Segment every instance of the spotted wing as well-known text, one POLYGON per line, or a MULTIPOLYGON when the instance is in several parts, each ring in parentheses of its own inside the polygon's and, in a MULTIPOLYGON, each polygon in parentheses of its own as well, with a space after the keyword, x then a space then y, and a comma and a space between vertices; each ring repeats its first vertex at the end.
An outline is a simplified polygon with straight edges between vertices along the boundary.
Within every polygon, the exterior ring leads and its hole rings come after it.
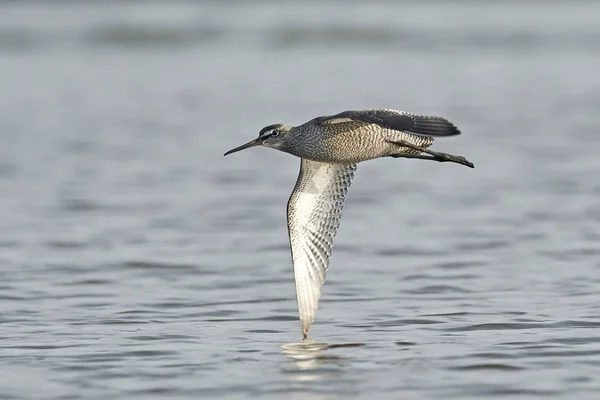
POLYGON ((314 319, 331 254, 333 241, 338 228, 345 197, 357 167, 357 164, 334 164, 311 161, 302 158, 299 175, 294 189, 288 202, 287 212, 288 230, 293 262, 299 312, 303 333, 305 337, 314 319))
POLYGON ((449 136, 461 134, 459 130, 454 124, 441 117, 418 115, 402 111, 386 109, 367 109, 365 110, 349 110, 335 115, 324 117, 320 117, 323 124, 333 124, 347 122, 360 122, 370 124, 375 124, 383 128, 424 136, 449 136))

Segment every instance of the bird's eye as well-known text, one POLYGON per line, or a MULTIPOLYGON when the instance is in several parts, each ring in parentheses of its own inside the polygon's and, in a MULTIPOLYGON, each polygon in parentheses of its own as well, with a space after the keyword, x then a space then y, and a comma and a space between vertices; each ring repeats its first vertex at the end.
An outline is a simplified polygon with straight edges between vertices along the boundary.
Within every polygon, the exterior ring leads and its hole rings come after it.
POLYGON ((280 133, 281 132, 277 130, 273 130, 270 136, 273 137, 277 137, 280 133))

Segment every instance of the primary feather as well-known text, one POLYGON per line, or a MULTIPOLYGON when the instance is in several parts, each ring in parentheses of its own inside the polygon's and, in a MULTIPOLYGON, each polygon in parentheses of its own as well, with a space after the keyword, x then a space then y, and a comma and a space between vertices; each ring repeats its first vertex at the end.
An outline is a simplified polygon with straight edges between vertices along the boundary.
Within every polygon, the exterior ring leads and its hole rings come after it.
POLYGON ((441 117, 431 116, 425 116, 389 109, 368 109, 364 110, 349 110, 331 116, 323 117, 323 123, 344 121, 354 121, 373 124, 377 125, 382 128, 388 129, 420 135, 431 136, 446 136, 459 135, 460 131, 456 126, 447 120, 441 117))
POLYGON ((305 338, 314 319, 321 293, 321 288, 328 268, 334 238, 337 232, 345 198, 357 168, 357 164, 334 164, 318 162, 302 159, 300 171, 295 187, 289 200, 287 209, 288 223, 288 230, 291 247, 299 311, 303 334, 305 338))

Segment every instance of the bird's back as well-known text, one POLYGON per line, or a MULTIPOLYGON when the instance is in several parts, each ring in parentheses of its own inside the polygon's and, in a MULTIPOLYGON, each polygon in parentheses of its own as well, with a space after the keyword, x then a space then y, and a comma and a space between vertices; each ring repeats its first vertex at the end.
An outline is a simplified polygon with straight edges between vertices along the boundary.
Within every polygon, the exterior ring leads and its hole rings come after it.
POLYGON ((401 149, 393 142, 405 141, 424 148, 429 147, 433 142, 433 138, 428 136, 421 136, 380 126, 376 124, 344 118, 335 118, 319 117, 296 128, 297 133, 291 146, 295 152, 289 152, 300 157, 322 162, 345 163, 354 163, 387 156, 401 152, 409 154, 419 154, 416 150, 405 148, 401 149))

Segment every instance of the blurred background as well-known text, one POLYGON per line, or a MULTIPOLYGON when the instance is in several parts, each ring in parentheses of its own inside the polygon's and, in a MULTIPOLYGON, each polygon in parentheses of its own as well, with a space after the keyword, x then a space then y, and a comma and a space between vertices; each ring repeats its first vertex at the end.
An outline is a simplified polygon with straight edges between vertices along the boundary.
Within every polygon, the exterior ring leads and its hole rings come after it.
POLYGON ((595 398, 599 390, 600 180, 600 2, 460 1, 0 1, 0 398, 282 398, 486 398, 595 398), (285 205, 298 173, 299 161, 292 156, 259 147, 224 158, 222 153, 257 136, 260 128, 273 123, 297 124, 351 108, 392 108, 446 117, 461 129, 462 136, 437 140, 432 148, 468 157, 476 168, 414 160, 381 159, 361 164, 349 193, 319 311, 311 331, 314 347, 293 346, 301 338, 285 219, 285 205))

